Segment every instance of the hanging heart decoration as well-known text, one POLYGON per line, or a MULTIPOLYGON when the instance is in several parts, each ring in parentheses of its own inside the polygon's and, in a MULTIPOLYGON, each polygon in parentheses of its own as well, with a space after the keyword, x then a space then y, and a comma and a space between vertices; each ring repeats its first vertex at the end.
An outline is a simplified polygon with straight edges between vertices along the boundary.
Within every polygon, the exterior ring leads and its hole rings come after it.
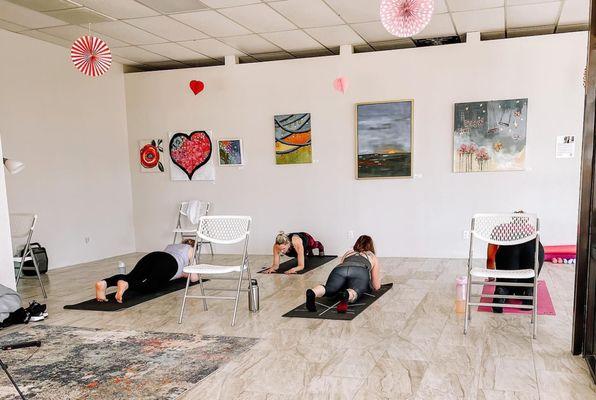
POLYGON ((191 82, 190 80, 189 86, 193 93, 196 95, 205 89, 205 85, 202 81, 192 80, 191 82))
POLYGON ((338 77, 333 81, 333 85, 334 89, 342 93, 346 93, 348 86, 348 82, 347 78, 343 77, 338 77))
POLYGON ((109 70, 112 62, 112 57, 110 49, 104 41, 94 36, 82 36, 75 41, 71 48, 71 59, 77 69, 81 72, 88 76, 94 77, 102 75, 109 70))

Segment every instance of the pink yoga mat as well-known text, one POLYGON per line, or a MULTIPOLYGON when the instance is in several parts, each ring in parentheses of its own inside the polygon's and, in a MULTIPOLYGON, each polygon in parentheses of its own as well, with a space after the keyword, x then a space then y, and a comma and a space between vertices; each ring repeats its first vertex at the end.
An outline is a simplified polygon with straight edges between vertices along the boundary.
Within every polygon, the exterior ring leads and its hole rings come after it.
MULTIPOLYGON (((538 284, 538 315, 556 315, 554 307, 545 281, 539 279, 538 284)), ((525 310, 514 308, 510 308, 504 307, 504 313, 510 313, 531 314, 531 310, 525 310)), ((495 286, 484 286, 482 294, 494 294, 495 286)), ((492 312, 492 307, 484 306, 479 306, 477 311, 484 312, 492 312)), ((521 304, 522 300, 512 299, 508 299, 507 304, 521 304)), ((492 303, 493 298, 488 298, 482 297, 480 302, 485 303, 492 303)))

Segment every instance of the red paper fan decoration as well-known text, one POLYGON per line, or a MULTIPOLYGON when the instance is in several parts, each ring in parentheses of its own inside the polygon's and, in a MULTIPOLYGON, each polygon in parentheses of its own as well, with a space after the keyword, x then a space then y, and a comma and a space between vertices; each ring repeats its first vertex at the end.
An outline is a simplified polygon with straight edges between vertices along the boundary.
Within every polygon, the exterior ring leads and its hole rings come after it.
POLYGON ((71 59, 75 66, 80 72, 93 77, 102 75, 111 67, 112 57, 110 49, 104 41, 94 36, 82 36, 75 41, 71 48, 71 59))

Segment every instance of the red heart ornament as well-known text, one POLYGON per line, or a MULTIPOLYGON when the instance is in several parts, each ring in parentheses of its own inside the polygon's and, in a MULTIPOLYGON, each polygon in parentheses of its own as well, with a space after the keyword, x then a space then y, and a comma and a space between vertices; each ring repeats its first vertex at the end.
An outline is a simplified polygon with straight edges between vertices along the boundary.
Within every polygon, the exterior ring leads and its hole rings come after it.
POLYGON ((192 80, 191 82, 190 80, 189 86, 192 91, 196 95, 202 91, 204 90, 205 86, 203 82, 201 81, 192 80))
POLYGON ((169 147, 170 155, 172 162, 184 171, 191 181, 195 171, 208 162, 211 157, 212 151, 212 143, 208 134, 204 131, 195 131, 188 135, 184 133, 175 133, 170 140, 169 147))

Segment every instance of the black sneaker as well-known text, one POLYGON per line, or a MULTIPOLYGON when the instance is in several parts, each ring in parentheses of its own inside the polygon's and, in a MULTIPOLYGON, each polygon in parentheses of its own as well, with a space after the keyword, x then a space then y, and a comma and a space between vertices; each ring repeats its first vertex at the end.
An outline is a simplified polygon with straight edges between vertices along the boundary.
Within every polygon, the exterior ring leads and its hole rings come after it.
POLYGON ((41 304, 34 300, 34 301, 30 303, 29 307, 25 308, 27 309, 25 310, 31 314, 31 321, 37 321, 42 320, 49 315, 48 314, 46 310, 47 310, 47 306, 45 304, 41 304))

